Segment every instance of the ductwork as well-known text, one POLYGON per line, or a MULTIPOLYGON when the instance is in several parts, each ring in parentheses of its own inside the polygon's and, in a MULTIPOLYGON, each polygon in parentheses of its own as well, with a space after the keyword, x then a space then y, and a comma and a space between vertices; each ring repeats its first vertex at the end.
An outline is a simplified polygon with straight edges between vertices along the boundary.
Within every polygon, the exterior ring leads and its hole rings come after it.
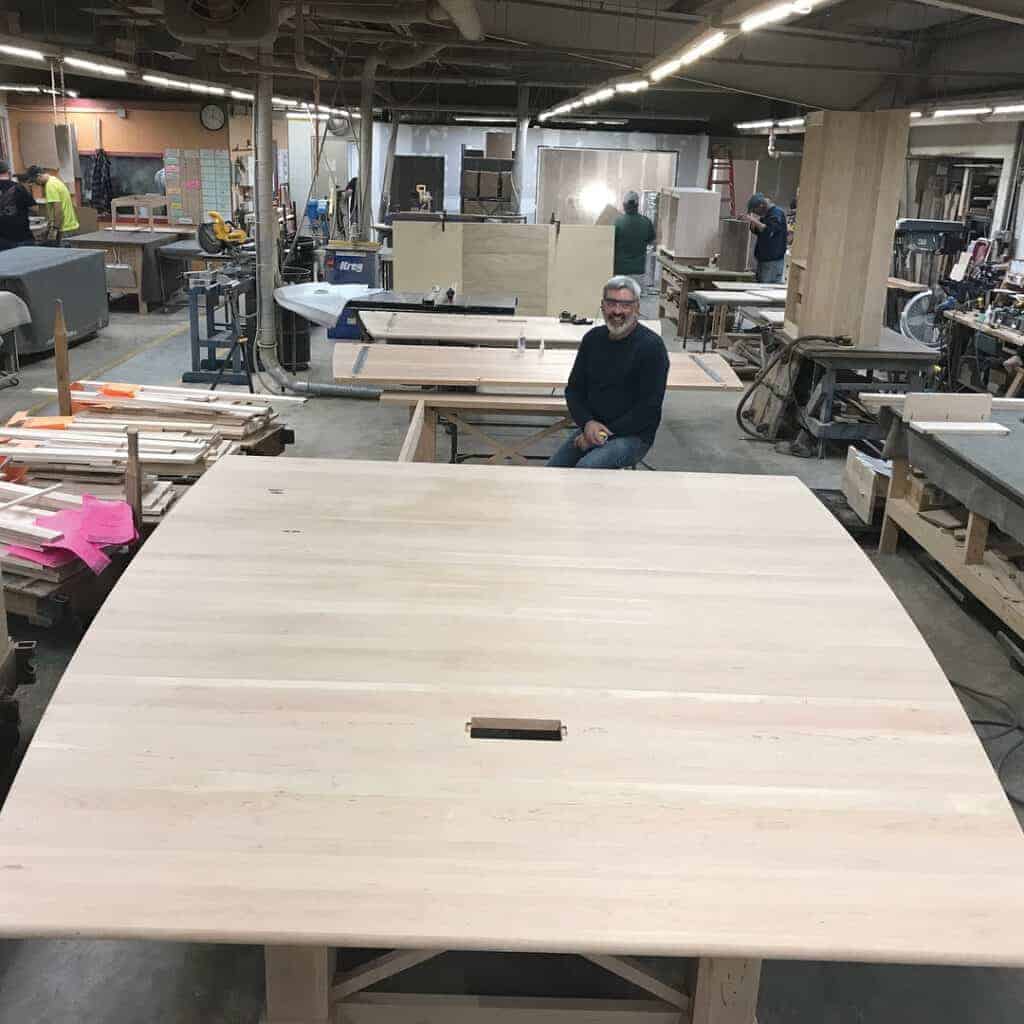
POLYGON ((329 79, 334 76, 329 69, 312 63, 306 58, 304 25, 305 17, 305 3, 301 0, 296 6, 295 21, 294 48, 294 58, 296 70, 309 75, 316 79, 329 79))
POLYGON ((445 43, 431 43, 414 46, 411 50, 407 49, 391 52, 384 51, 380 55, 380 61, 388 67, 394 70, 406 70, 416 67, 437 56, 445 47, 445 43))
POLYGON ((379 4, 325 3, 321 0, 317 0, 316 7, 318 21, 345 21, 397 25, 430 24, 451 21, 466 40, 479 41, 483 39, 482 24, 475 0, 408 0, 395 4, 379 4))
POLYGON ((438 0, 439 5, 444 8, 451 20, 465 39, 472 41, 480 41, 484 36, 479 12, 475 0, 438 0))

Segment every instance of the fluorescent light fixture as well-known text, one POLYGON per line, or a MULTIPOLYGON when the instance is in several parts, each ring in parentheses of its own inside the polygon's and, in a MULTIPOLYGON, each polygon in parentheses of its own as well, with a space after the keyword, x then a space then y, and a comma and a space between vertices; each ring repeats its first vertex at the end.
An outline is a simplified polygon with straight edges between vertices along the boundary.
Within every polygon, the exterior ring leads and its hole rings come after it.
POLYGON ((469 116, 455 115, 453 121, 461 123, 510 123, 514 124, 516 120, 514 117, 502 116, 469 116))
POLYGON ((113 77, 127 77, 127 70, 124 68, 83 59, 64 56, 63 63, 67 65, 81 70, 88 71, 113 77))
POLYGON ((780 128, 802 127, 805 123, 805 118, 799 116, 798 118, 794 118, 778 121, 776 126, 780 128))
POLYGON ((976 107, 974 108, 946 109, 934 111, 933 117, 938 118, 969 116, 978 116, 992 114, 992 108, 988 107, 976 107))
POLYGON ((920 119, 924 116, 923 112, 919 111, 911 111, 909 115, 911 119, 920 119))
POLYGON ((40 94, 41 88, 37 86, 21 85, 0 85, 0 91, 10 92, 40 94))
POLYGON ((56 96, 64 95, 71 98, 79 98, 79 94, 76 90, 65 89, 62 94, 61 90, 47 87, 40 87, 40 91, 45 94, 56 96))
POLYGON ((624 119, 589 119, 565 118, 558 121, 559 124, 584 126, 624 126, 628 124, 628 121, 624 119))
POLYGON ((724 45, 729 37, 725 31, 718 31, 695 44, 678 56, 653 69, 649 76, 651 81, 657 82, 673 74, 682 67, 693 63, 702 57, 724 45))
POLYGON ((194 92, 209 95, 218 95, 222 96, 226 93, 225 89, 221 87, 211 86, 200 83, 188 83, 188 89, 194 92))
POLYGON ((41 52, 36 50, 6 45, 0 45, 0 53, 11 56, 40 61, 46 61, 46 56, 41 52))
POLYGON ((766 25, 782 21, 796 13, 793 2, 785 2, 763 10, 749 16, 742 21, 740 27, 743 32, 750 32, 758 29, 766 25))
POLYGON ((686 51, 680 58, 682 64, 687 65, 694 62, 700 58, 724 45, 728 38, 725 32, 719 31, 686 51))
POLYGON ((142 75, 142 82, 159 87, 180 89, 187 90, 188 86, 187 83, 166 78, 162 76, 147 74, 142 75))
POLYGON ((748 130, 767 129, 772 128, 776 123, 772 120, 760 120, 740 123, 735 123, 735 127, 740 130, 748 130))
POLYGON ((251 102, 254 101, 254 94, 239 90, 230 90, 229 94, 232 99, 251 102))
POLYGON ((620 82, 614 86, 615 91, 619 93, 635 93, 648 89, 650 84, 646 79, 639 80, 620 82))
POLYGON ((280 97, 272 97, 272 103, 278 105, 288 107, 299 107, 299 101, 280 97))
POLYGON ((613 96, 615 92, 614 88, 606 87, 595 92, 583 97, 579 104, 588 106, 605 101, 613 96))
POLYGON ((287 119, 292 120, 310 120, 325 121, 329 119, 330 115, 325 113, 302 112, 296 111, 289 111, 286 115, 287 119))
POLYGON ((650 73, 650 79, 654 82, 659 82, 664 78, 673 74, 683 66, 683 61, 677 58, 656 67, 650 73))
POLYGON ((1024 113, 1024 104, 1013 104, 1015 105, 996 106, 993 111, 994 114, 1011 114, 1024 113))

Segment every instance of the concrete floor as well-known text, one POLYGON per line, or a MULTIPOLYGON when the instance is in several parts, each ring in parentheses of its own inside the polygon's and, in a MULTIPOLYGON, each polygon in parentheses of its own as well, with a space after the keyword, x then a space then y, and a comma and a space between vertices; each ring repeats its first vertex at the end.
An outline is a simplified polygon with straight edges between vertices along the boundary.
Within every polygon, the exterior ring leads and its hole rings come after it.
MULTIPOLYGON (((71 1024, 256 1024, 262 998, 262 957, 259 948, 165 943, 69 940, 0 942, 0 1024, 71 1024)), ((962 1024, 1018 1024, 1024 1017, 1024 971, 773 962, 765 965, 758 1018, 761 1024, 962 1024)), ((734 422, 736 395, 670 394, 663 423, 649 460, 658 470, 793 474, 812 487, 839 488, 841 459, 807 460, 776 454, 770 445, 744 440, 734 422)), ((988 628, 954 602, 905 544, 896 556, 883 559, 867 553, 907 609, 950 678, 1003 696, 1019 707, 1024 703, 1024 678, 1012 672, 988 628)), ((72 376, 168 384, 176 384, 188 362, 187 325, 181 313, 140 315, 116 312, 102 335, 71 350, 72 376)), ((405 409, 361 401, 318 399, 286 415, 297 439, 285 457, 344 457, 394 459, 406 427, 405 409)), ((12 618, 14 637, 39 641, 37 686, 21 692, 27 740, 78 642, 72 626, 40 631, 12 618)), ((30 392, 33 386, 53 386, 53 360, 47 359, 24 367, 19 388, 0 391, 0 421, 19 409, 49 410, 53 403, 30 392)), ((480 961, 449 964, 445 978, 473 992, 491 969, 480 961)), ((329 345, 315 340, 311 379, 329 380, 329 345)), ((1008 779, 1017 789, 1024 788, 1024 755, 1008 779)), ((541 975, 541 984, 549 986, 566 973, 560 968, 541 975)), ((11 780, 0 776, 0 795, 11 780)))

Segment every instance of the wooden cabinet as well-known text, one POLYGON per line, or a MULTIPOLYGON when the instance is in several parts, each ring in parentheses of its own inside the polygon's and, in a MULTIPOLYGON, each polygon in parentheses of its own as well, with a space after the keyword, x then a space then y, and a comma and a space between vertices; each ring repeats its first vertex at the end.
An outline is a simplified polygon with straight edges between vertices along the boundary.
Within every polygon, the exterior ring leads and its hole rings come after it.
POLYGON ((871 112, 817 112, 807 117, 796 232, 792 248, 785 330, 792 336, 814 334, 851 337, 858 346, 875 346, 880 343, 901 182, 906 159, 910 117, 906 110, 871 112))

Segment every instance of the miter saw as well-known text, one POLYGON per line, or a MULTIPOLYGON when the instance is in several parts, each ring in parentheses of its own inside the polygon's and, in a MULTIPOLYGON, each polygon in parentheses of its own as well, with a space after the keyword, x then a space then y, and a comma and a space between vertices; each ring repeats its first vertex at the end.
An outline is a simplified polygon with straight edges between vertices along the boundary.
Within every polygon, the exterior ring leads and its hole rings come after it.
POLYGON ((203 250, 212 255, 240 255, 241 246, 248 241, 248 235, 244 230, 235 226, 231 221, 226 221, 217 211, 208 211, 209 222, 200 225, 197 232, 197 241, 203 250))

